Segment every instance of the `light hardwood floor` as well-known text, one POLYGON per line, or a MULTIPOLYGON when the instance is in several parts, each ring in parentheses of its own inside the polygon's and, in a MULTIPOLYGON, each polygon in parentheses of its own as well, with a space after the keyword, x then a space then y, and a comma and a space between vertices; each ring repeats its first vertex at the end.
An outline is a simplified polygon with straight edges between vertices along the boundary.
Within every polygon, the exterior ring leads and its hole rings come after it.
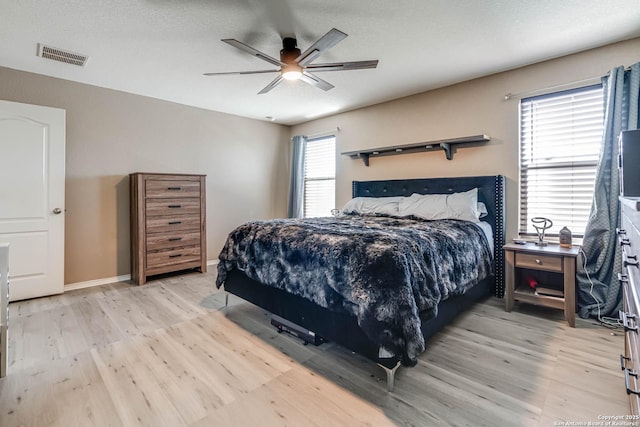
POLYGON ((224 294, 214 288, 215 273, 196 273, 154 281, 140 287, 119 283, 71 292, 61 295, 10 304, 8 376, 0 380, 0 426, 184 426, 328 426, 385 425, 556 426, 561 421, 598 421, 598 416, 628 414, 628 404, 618 360, 623 347, 623 336, 578 318, 575 330, 567 326, 560 311, 518 305, 512 313, 504 313, 502 300, 491 298, 464 314, 430 341, 416 368, 400 368, 393 393, 387 393, 383 371, 373 363, 336 345, 304 346, 294 337, 276 333, 263 310, 232 296, 229 308, 223 309, 224 294))

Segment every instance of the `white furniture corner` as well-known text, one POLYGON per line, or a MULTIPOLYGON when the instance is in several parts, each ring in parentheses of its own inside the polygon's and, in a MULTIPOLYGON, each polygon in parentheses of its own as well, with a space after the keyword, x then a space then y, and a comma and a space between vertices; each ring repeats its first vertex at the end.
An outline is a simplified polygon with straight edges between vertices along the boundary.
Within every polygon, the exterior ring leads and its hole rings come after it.
POLYGON ((9 316, 8 312, 9 294, 9 243, 0 243, 0 378, 6 376, 7 370, 8 340, 7 334, 8 332, 8 324, 9 316))

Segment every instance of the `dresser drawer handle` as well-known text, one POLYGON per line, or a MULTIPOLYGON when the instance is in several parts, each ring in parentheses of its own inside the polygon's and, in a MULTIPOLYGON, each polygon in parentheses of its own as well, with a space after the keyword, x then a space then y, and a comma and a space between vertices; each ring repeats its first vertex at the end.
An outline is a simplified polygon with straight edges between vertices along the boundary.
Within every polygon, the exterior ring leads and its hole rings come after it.
POLYGON ((623 265, 624 267, 631 266, 639 266, 640 264, 638 260, 636 255, 627 255, 623 261, 623 265))
POLYGON ((167 240, 171 242, 178 241, 182 240, 182 237, 173 237, 171 238, 170 238, 167 240))
POLYGON ((616 234, 620 235, 625 234, 626 234, 626 230, 625 229, 617 228, 616 229, 616 234))
POLYGON ((619 241, 620 246, 630 245, 630 242, 629 238, 620 238, 619 241))
POLYGON ((622 322, 623 324, 623 328, 625 332, 629 331, 633 331, 637 333, 638 333, 638 327, 636 326, 629 326, 629 319, 634 319, 635 321, 636 316, 633 314, 627 313, 621 310, 619 312, 619 318, 622 322))
POLYGON ((179 205, 168 205, 168 208, 173 208, 171 209, 180 208, 183 206, 179 205))
POLYGON ((618 280, 620 283, 621 284, 628 283, 628 276, 624 274, 620 273, 618 273, 618 280))
POLYGON ((541 260, 539 259, 535 259, 536 264, 541 265, 543 264, 541 260))
POLYGON ((633 377, 638 378, 638 374, 636 371, 630 370, 627 368, 624 369, 625 373, 625 385, 626 391, 628 395, 631 394, 640 395, 640 391, 631 389, 630 386, 630 376, 635 376, 633 377))
POLYGON ((170 257, 168 258, 175 258, 180 257, 183 255, 181 254, 173 254, 168 256, 170 257))
POLYGON ((168 224, 171 225, 175 225, 180 224, 183 222, 181 221, 169 221, 168 224))
POLYGON ((621 354, 620 355, 620 364, 621 370, 625 370, 625 361, 629 361, 632 359, 629 357, 627 357, 621 354))
POLYGON ((177 186, 179 187, 168 187, 167 190, 172 191, 180 191, 181 189, 181 187, 177 186))

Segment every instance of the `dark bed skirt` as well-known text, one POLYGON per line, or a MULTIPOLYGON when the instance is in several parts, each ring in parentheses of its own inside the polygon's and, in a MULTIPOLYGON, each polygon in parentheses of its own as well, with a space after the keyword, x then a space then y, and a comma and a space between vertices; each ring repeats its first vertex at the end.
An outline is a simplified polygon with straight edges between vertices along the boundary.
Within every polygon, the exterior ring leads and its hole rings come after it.
MULTIPOLYGON (((378 363, 392 369, 400 360, 400 356, 382 359, 378 357, 379 346, 371 341, 358 326, 356 318, 345 314, 334 312, 319 306, 303 298, 263 284, 249 278, 243 273, 235 269, 229 272, 224 284, 225 290, 260 307, 273 314, 277 315, 314 332, 329 341, 333 341, 378 363)), ((422 331, 426 341, 444 327, 458 314, 466 310, 475 302, 489 296, 493 291, 495 284, 494 276, 490 276, 463 294, 441 302, 438 309, 438 316, 422 323, 422 331)))

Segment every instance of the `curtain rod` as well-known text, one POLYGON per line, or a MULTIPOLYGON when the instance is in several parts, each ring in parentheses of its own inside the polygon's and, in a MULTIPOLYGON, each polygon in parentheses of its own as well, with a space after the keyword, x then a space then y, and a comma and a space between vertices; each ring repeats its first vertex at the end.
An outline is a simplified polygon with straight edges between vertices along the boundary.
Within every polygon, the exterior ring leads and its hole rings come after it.
POLYGON ((336 128, 320 132, 317 132, 313 134, 306 135, 307 138, 314 138, 322 136, 324 136, 339 132, 340 130, 340 128, 336 126, 336 128))
POLYGON ((319 132, 317 132, 312 134, 304 135, 308 138, 314 138, 331 135, 336 133, 340 131, 340 127, 336 127, 336 128, 319 132))
POLYGON ((593 77, 584 79, 565 83, 561 84, 538 89, 512 94, 513 93, 508 93, 504 95, 504 100, 507 101, 513 99, 520 99, 531 95, 548 93, 555 90, 577 85, 582 84, 595 84, 601 82, 601 77, 593 77))
MULTIPOLYGON (((527 96, 563 88, 579 84, 595 84, 601 82, 602 76, 598 77, 593 77, 575 81, 552 86, 535 90, 518 93, 514 94, 508 93, 503 96, 505 101, 515 98, 520 99, 527 96)), ((624 68, 624 71, 630 71, 632 67, 630 66, 624 68)), ((610 71, 604 75, 609 77, 610 71)))

